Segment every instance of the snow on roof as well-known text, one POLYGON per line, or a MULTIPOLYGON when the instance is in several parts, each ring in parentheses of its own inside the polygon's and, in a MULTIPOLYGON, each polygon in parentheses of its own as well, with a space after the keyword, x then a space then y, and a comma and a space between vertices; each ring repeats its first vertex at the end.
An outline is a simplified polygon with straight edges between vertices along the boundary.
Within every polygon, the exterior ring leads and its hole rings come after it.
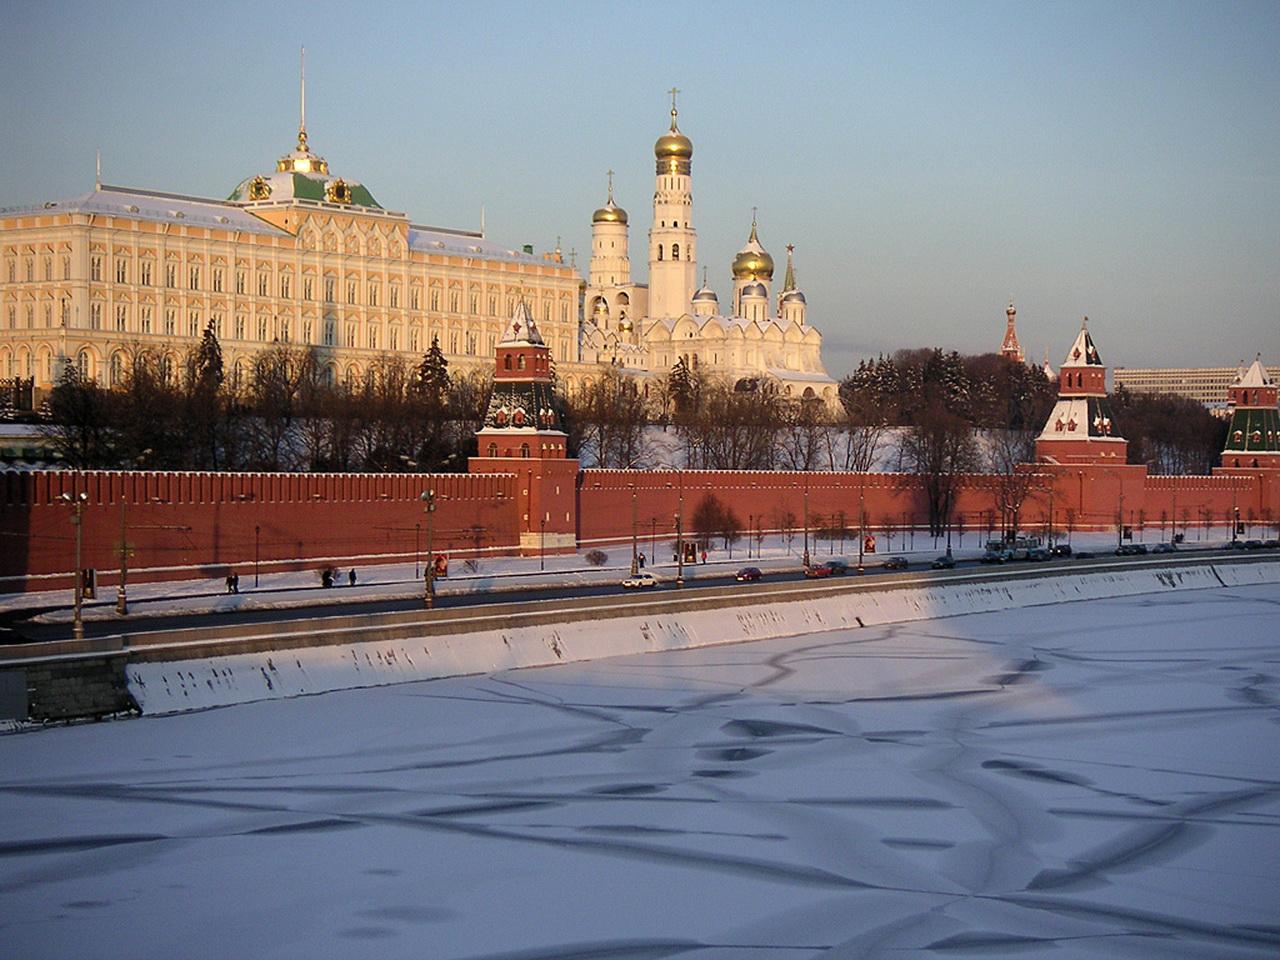
POLYGON ((415 225, 411 225, 408 232, 408 242, 411 249, 423 252, 458 255, 493 260, 505 260, 543 264, 548 263, 541 258, 518 249, 505 246, 491 241, 476 233, 415 225))
POLYGON ((1247 388, 1254 387, 1268 387, 1274 385, 1261 362, 1259 353, 1247 370, 1242 368, 1238 373, 1236 381, 1231 386, 1247 388))
POLYGON ((500 345, 514 345, 523 344, 545 346, 544 342, 528 307, 526 302, 522 301, 517 304, 516 309, 500 341, 500 345))
POLYGON ((1102 362, 1087 328, 1087 317, 1062 364, 1065 367, 1090 366, 1101 366, 1102 362))
POLYGON ((289 234, 231 203, 147 190, 103 185, 88 193, 74 198, 0 210, 0 216, 37 215, 81 213, 127 217, 147 221, 188 224, 203 227, 285 236, 289 234))

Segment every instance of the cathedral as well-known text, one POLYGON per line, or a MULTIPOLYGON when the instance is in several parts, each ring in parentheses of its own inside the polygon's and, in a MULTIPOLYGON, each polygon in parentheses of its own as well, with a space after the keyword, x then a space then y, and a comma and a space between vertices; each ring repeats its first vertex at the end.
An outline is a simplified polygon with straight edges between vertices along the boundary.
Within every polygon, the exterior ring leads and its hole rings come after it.
POLYGON ((760 241, 758 224, 753 216, 747 241, 732 261, 728 303, 724 307, 704 272, 698 287, 698 255, 692 196, 692 141, 679 129, 674 90, 669 128, 654 144, 656 166, 652 221, 648 237, 648 284, 639 283, 632 277, 628 213, 615 202, 611 171, 606 202, 592 215, 592 238, 579 347, 582 362, 613 365, 642 380, 663 378, 681 359, 690 371, 701 370, 747 391, 770 381, 786 397, 836 402, 836 384, 822 366, 820 332, 808 323, 806 297, 797 284, 791 244, 788 248, 782 289, 773 293, 775 261, 760 241))

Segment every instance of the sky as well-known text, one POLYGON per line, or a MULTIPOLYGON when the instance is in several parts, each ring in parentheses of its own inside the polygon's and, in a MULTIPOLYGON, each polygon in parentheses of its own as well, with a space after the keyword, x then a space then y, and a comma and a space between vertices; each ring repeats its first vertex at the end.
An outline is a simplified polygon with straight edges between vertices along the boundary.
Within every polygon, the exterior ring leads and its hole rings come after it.
POLYGON ((679 86, 680 127, 694 141, 693 188, 701 267, 727 303, 731 257, 745 242, 756 206, 761 240, 782 269, 789 242, 830 374, 840 377, 863 357, 924 345, 975 353, 999 348, 1008 298, 1017 304, 1019 335, 1030 356, 1059 365, 1084 314, 1109 366, 1231 365, 1258 352, 1280 363, 1280 3, 804 3, 756 6, 739 3, 512 3, 106 4, 9 0, 0 54, 0 207, 71 197, 91 189, 98 148, 106 183, 218 198, 292 148, 298 121, 298 50, 307 47, 307 126, 311 144, 336 174, 365 183, 382 205, 424 224, 475 229, 484 207, 488 236, 502 242, 587 251, 592 211, 605 200, 605 170, 614 169, 617 202, 629 211, 635 276, 643 280, 654 175, 652 144, 668 125, 669 87, 679 86))

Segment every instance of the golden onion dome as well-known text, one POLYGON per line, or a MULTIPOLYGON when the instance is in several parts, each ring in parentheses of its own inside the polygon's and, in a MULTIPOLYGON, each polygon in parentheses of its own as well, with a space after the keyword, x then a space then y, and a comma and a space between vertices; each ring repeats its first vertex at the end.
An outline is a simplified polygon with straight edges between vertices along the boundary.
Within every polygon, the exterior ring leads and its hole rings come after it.
POLYGON ((599 208, 593 213, 592 222, 597 224, 602 223, 617 223, 625 225, 628 223, 628 216, 625 210, 610 202, 606 206, 599 208))
POLYGON ((631 319, 627 317, 623 317, 619 322, 619 330, 624 333, 630 333, 633 329, 633 323, 631 319))
POLYGON ((735 258, 732 265, 732 274, 735 279, 772 280, 774 269, 774 262, 772 257, 761 245, 758 238, 756 223, 754 217, 748 242, 735 258))
POLYGON ((692 158, 693 150, 691 140, 676 128, 673 121, 672 129, 657 139, 654 149, 655 156, 658 160, 671 159, 688 160, 692 158))

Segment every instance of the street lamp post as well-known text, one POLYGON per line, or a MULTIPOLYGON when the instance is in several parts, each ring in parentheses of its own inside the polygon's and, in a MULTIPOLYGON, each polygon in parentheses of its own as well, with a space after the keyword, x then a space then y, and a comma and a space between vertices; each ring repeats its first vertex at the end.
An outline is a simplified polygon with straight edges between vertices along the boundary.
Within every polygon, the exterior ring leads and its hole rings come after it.
POLYGON ((260 525, 255 525, 255 554, 254 577, 254 585, 256 589, 259 584, 260 560, 260 525))
POLYGON ((1117 548, 1122 547, 1123 537, 1124 499, 1124 494, 1123 475, 1120 476, 1119 507, 1117 517, 1117 548))
MULTIPOLYGON (((540 571, 545 571, 545 537, 546 515, 540 519, 540 571)), ((634 557, 633 559, 633 570, 634 568, 634 557)))
POLYGON ((419 498, 424 504, 424 511, 427 517, 427 558, 425 568, 424 604, 427 609, 433 608, 435 599, 434 582, 433 523, 436 494, 433 488, 422 492, 419 498))
POLYGON ((60 499, 69 504, 72 509, 71 522, 75 529, 75 562, 73 636, 77 640, 84 640, 84 629, 82 612, 83 587, 84 589, 82 562, 82 518, 83 506, 88 499, 87 494, 82 492, 76 495, 64 492, 60 495, 60 499))
POLYGON ((677 553, 678 567, 676 583, 677 587, 683 587, 684 583, 683 573, 684 555, 683 530, 683 476, 681 471, 677 470, 678 490, 678 511, 675 518, 677 541, 677 553))
POLYGON ((804 481, 803 508, 804 536, 804 550, 802 560, 803 566, 807 571, 810 566, 809 537, 809 526, 808 513, 809 495, 808 476, 806 473, 804 481))
POLYGON ((865 521, 866 517, 865 504, 865 491, 866 475, 865 471, 861 474, 859 508, 859 555, 857 573, 862 576, 865 572, 864 561, 865 539, 865 521))
POLYGON ((628 483, 631 493, 631 516, 632 550, 630 574, 634 578, 638 573, 637 518, 636 514, 637 504, 637 494, 635 482, 628 483))
POLYGON ((116 608, 117 614, 122 616, 127 615, 128 610, 126 586, 127 576, 128 550, 126 535, 127 529, 126 508, 126 499, 123 487, 123 476, 120 494, 120 577, 118 586, 116 608))
POLYGON ((421 523, 416 521, 415 526, 415 581, 421 576, 420 553, 420 545, 421 523))
POLYGON ((747 559, 752 559, 752 551, 751 540, 753 528, 754 515, 750 514, 748 516, 748 535, 747 539, 748 545, 748 552, 747 559))

